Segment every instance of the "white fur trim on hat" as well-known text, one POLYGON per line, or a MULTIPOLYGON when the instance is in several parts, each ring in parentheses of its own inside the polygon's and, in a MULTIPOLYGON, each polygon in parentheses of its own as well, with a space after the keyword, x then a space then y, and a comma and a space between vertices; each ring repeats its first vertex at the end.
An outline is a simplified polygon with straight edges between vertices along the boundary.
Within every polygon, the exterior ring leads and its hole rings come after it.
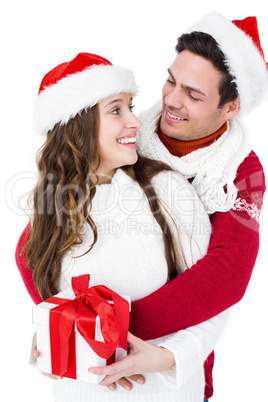
POLYGON ((33 116, 35 127, 38 133, 45 134, 54 127, 56 123, 65 124, 78 113, 82 110, 93 106, 102 100, 112 95, 119 93, 129 93, 133 96, 136 96, 137 88, 134 76, 131 70, 121 67, 110 65, 96 65, 79 72, 68 76, 62 79, 55 84, 44 89, 39 95, 34 104, 33 116))
POLYGON ((217 13, 210 13, 188 29, 188 33, 195 31, 202 32, 209 34, 216 40, 220 48, 225 55, 229 71, 235 78, 240 100, 240 107, 243 114, 248 112, 255 106, 260 103, 267 91, 268 85, 268 75, 265 62, 262 57, 257 48, 253 43, 252 39, 239 29, 233 23, 217 13))

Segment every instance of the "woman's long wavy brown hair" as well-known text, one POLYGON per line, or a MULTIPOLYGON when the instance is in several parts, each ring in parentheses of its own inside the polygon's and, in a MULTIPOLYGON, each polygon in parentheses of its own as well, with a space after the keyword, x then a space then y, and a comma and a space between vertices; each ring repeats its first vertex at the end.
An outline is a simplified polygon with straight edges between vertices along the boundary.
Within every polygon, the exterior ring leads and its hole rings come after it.
MULTIPOLYGON (((90 216, 92 201, 96 191, 96 180, 90 180, 101 162, 98 149, 99 111, 97 105, 81 112, 64 125, 57 124, 47 135, 47 139, 37 154, 37 164, 39 175, 39 179, 33 191, 33 216, 31 222, 31 236, 26 248, 29 267, 33 270, 34 281, 42 298, 46 299, 58 292, 63 254, 74 245, 82 243, 83 239, 83 226, 89 224, 95 237, 87 253, 93 248, 98 238, 97 228, 90 216)), ((150 181, 158 172, 172 169, 164 163, 140 157, 135 165, 122 167, 126 173, 139 183, 146 195, 152 212, 162 230, 168 269, 168 281, 178 275, 179 269, 178 259, 173 240, 173 236, 161 207, 161 203, 150 181)))

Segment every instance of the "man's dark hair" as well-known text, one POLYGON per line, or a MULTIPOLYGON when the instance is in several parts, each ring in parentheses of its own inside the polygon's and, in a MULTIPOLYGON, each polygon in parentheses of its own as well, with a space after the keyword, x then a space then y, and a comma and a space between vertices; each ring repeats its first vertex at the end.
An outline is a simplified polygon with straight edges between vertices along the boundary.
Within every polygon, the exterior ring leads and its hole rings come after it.
POLYGON ((213 65, 218 71, 222 72, 222 79, 220 83, 219 90, 220 100, 218 108, 221 108, 227 103, 234 100, 238 97, 238 92, 237 87, 234 81, 235 77, 229 73, 224 53, 220 49, 215 39, 211 35, 201 32, 192 32, 188 34, 184 34, 178 38, 176 47, 176 51, 179 53, 184 50, 188 50, 193 53, 202 57, 210 61, 213 65))

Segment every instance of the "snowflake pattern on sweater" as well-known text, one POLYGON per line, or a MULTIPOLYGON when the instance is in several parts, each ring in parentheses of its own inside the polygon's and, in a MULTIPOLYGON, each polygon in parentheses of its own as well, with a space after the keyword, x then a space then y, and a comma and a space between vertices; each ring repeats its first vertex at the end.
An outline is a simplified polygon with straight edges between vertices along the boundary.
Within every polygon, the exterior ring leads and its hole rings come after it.
POLYGON ((237 198, 233 207, 232 206, 232 211, 240 212, 255 220, 260 224, 261 212, 263 201, 263 196, 265 189, 265 179, 263 169, 258 158, 252 150, 249 155, 238 168, 237 175, 235 182, 234 182, 238 190, 237 198))
POLYGON ((236 211, 245 213, 252 218, 256 219, 257 222, 260 223, 260 218, 261 210, 256 203, 248 203, 244 198, 238 197, 232 209, 236 211))

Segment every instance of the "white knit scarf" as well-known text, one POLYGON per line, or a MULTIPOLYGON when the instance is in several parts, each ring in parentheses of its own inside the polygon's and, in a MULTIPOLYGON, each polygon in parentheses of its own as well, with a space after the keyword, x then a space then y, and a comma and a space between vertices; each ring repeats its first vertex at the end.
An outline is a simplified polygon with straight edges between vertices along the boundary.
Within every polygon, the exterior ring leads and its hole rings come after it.
POLYGON ((227 131, 221 135, 219 139, 207 147, 199 149, 187 155, 181 157, 173 156, 163 144, 159 138, 157 132, 162 109, 162 102, 158 101, 152 108, 140 113, 139 118, 142 123, 142 127, 138 133, 137 142, 139 154, 149 158, 162 161, 168 164, 175 170, 182 174, 187 179, 194 178, 192 184, 199 196, 203 202, 208 213, 211 214, 218 211, 223 212, 229 211, 233 206, 237 197, 237 189, 234 184, 237 170, 239 166, 251 150, 249 140, 242 120, 238 116, 229 121, 227 131))

